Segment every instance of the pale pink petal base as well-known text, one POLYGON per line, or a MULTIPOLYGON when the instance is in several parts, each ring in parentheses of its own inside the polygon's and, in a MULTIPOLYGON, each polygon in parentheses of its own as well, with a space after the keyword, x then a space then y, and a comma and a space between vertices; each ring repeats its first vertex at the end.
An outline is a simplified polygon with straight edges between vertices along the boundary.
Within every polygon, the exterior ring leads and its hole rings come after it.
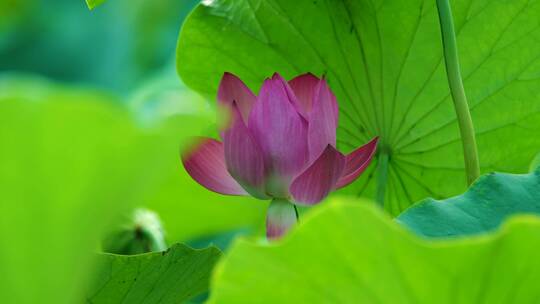
POLYGON ((206 188, 214 192, 229 195, 247 195, 246 191, 238 184, 228 172, 225 164, 223 143, 209 138, 203 138, 195 148, 181 157, 186 170, 194 180, 206 188))
POLYGON ((313 205, 318 203, 326 197, 335 186, 345 167, 345 156, 329 144, 317 160, 293 181, 290 188, 290 192, 296 204, 305 205, 313 205))
POLYGON ((370 163, 376 151, 377 146, 379 138, 376 137, 366 144, 358 148, 346 156, 346 164, 341 177, 339 179, 336 185, 336 189, 342 188, 348 185, 357 179, 360 175, 366 169, 370 163))
POLYGON ((281 237, 295 224, 297 220, 296 216, 296 212, 293 205, 289 202, 285 200, 274 199, 271 203, 267 211, 266 226, 266 235, 269 240, 273 240, 277 239, 281 237))

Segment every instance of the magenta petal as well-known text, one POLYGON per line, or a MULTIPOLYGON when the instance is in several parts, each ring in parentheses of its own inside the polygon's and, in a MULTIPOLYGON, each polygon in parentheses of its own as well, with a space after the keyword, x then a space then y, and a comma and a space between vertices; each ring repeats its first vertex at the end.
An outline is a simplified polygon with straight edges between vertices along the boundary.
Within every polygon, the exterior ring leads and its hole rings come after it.
POLYGON ((262 148, 266 162, 271 169, 273 174, 286 183, 286 180, 291 178, 296 175, 302 170, 307 160, 308 153, 307 144, 307 123, 296 110, 291 101, 288 91, 288 85, 281 77, 275 76, 271 79, 265 80, 255 104, 252 109, 249 119, 248 127, 262 148))
POLYGON ((223 76, 220 82, 218 90, 218 103, 227 107, 231 106, 234 101, 237 105, 244 121, 247 123, 250 111, 252 107, 256 100, 255 96, 247 86, 236 76, 230 73, 226 72, 223 76))
POLYGON ((309 160, 311 162, 318 158, 328 145, 335 147, 336 143, 337 116, 334 115, 335 98, 324 79, 318 83, 313 99, 312 109, 309 115, 308 140, 309 150, 309 160))
POLYGON ((223 144, 213 139, 208 138, 204 138, 200 144, 193 150, 182 156, 183 165, 192 178, 207 189, 218 193, 230 195, 245 195, 247 194, 228 172, 225 164, 223 144))
POLYGON ((289 81, 289 84, 295 95, 297 99, 299 112, 307 119, 309 118, 309 114, 312 108, 312 100, 320 80, 320 79, 310 73, 305 73, 307 74, 300 75, 289 81))
POLYGON ((255 197, 262 199, 268 198, 264 191, 265 175, 265 170, 264 157, 261 149, 258 143, 253 137, 241 118, 239 110, 235 103, 233 103, 233 124, 228 130, 224 132, 224 148, 226 164, 229 172, 242 186, 246 191, 255 197))
POLYGON ((341 176, 345 166, 345 156, 330 145, 327 146, 327 147, 317 160, 300 175, 296 178, 291 185, 290 190, 295 202, 300 204, 313 205, 318 203, 325 198, 334 187, 340 176, 341 176))
POLYGON ((290 103, 292 104, 296 111, 300 113, 301 114, 297 106, 298 106, 299 103, 295 94, 293 90, 285 79, 278 73, 274 73, 271 79, 274 83, 278 84, 283 87, 290 103))
POLYGON ((336 188, 340 188, 344 187, 348 185, 357 179, 362 172, 367 168, 371 161, 375 153, 377 146, 379 138, 376 137, 366 144, 358 148, 346 156, 346 163, 345 168, 339 180, 336 185, 336 188))
POLYGON ((274 240, 279 238, 285 234, 297 221, 296 216, 296 212, 293 205, 290 202, 276 199, 272 201, 269 207, 267 212, 266 223, 266 235, 269 240, 274 240))

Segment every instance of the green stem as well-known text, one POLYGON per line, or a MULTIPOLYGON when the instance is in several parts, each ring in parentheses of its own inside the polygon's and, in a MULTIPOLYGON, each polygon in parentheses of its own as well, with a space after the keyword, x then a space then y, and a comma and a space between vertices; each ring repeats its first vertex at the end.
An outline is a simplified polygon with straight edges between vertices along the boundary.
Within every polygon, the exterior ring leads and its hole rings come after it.
POLYGON ((388 173, 389 153, 386 148, 382 147, 379 154, 378 163, 378 167, 377 169, 378 175, 376 193, 376 202, 384 209, 384 203, 387 181, 388 177, 388 173))
POLYGON ((469 109, 460 70, 459 61, 456 38, 450 4, 448 0, 437 0, 437 4, 441 29, 446 69, 449 85, 455 108, 459 125, 463 147, 465 167, 468 185, 472 184, 480 176, 480 169, 474 128, 469 109))

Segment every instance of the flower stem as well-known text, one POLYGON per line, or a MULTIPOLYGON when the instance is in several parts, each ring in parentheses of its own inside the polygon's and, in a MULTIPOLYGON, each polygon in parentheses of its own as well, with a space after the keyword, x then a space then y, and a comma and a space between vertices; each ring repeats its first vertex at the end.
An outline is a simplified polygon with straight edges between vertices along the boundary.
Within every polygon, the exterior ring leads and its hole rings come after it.
POLYGON ((378 175, 377 181, 376 196, 376 202, 381 206, 379 207, 384 208, 384 203, 388 174, 389 154, 388 150, 382 147, 379 154, 377 171, 378 175))
POLYGON ((459 126, 463 147, 465 167, 468 185, 472 184, 480 175, 480 169, 474 128, 466 97, 460 70, 459 61, 456 38, 453 21, 452 13, 449 0, 436 0, 437 4, 441 29, 446 69, 449 85, 454 104, 459 126))

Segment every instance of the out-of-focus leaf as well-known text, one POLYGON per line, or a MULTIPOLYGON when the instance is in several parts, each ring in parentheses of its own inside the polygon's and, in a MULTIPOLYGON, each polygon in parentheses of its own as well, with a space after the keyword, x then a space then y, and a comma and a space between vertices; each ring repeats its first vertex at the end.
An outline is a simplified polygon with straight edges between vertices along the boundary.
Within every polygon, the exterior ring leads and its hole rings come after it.
POLYGON ((111 303, 128 303, 132 304, 145 303, 181 303, 207 291, 209 278, 214 265, 221 255, 219 249, 212 247, 200 250, 196 250, 181 244, 176 244, 166 251, 132 256, 125 256, 109 254, 101 254, 99 258, 97 278, 88 292, 86 299, 87 303, 100 304, 111 303))
MULTIPOLYGON (((162 169, 170 164, 163 161, 162 151, 155 150, 162 138, 159 131, 144 130, 135 125, 129 112, 108 95, 79 88, 67 88, 42 81, 2 79, 0 83, 0 183, 0 291, 4 303, 77 303, 81 300, 88 273, 92 268, 92 257, 103 231, 122 213, 126 213, 131 207, 144 204, 142 200, 162 184, 162 169)), ((178 145, 196 125, 191 125, 175 135, 178 145)))
POLYGON ((150 75, 157 73, 164 67, 174 70, 174 58, 178 31, 185 17, 199 0, 119 0, 107 1, 90 12, 84 0, 1 0, 0 5, 0 71, 24 71, 41 75, 68 83, 83 83, 114 91, 124 96, 128 94, 150 75))
MULTIPOLYGON (((338 145, 343 150, 349 150, 366 142, 375 135, 380 135, 380 150, 390 155, 386 185, 385 208, 395 216, 413 203, 426 197, 445 198, 464 192, 466 186, 460 135, 445 73, 436 1, 426 0, 271 0, 265 1, 243 0, 211 0, 202 2, 186 20, 179 39, 177 62, 179 74, 188 86, 204 94, 214 96, 221 76, 226 71, 236 74, 256 91, 264 79, 277 70, 289 79, 298 74, 308 72, 326 76, 337 97, 340 107, 340 123, 338 133, 338 145)), ((540 2, 525 0, 499 0, 489 1, 457 0, 452 2, 465 86, 477 134, 480 161, 484 172, 496 171, 518 173, 526 173, 531 159, 540 149, 540 45, 540 2)), ((343 191, 374 198, 377 178, 376 160, 358 181, 343 191)))
POLYGON ((506 303, 536 304, 540 296, 537 283, 540 278, 540 261, 537 256, 540 245, 540 219, 528 215, 512 219, 499 231, 491 235, 449 241, 429 241, 417 238, 369 204, 358 202, 329 201, 326 205, 307 216, 293 232, 281 242, 270 245, 261 245, 245 240, 238 240, 216 268, 212 282, 210 303, 375 303, 384 304, 407 303, 413 304, 506 303))
POLYGON ((5 34, 10 32, 22 24, 30 15, 35 6, 35 2, 27 0, 4 0, 0 2, 0 49, 2 48, 3 40, 5 34))
POLYGON ((529 213, 540 214, 540 170, 534 173, 520 175, 497 173, 493 173, 480 177, 467 192, 461 195, 441 201, 426 199, 414 205, 398 216, 396 220, 419 235, 431 237, 454 237, 488 232, 499 227, 502 222, 511 215, 529 213))

